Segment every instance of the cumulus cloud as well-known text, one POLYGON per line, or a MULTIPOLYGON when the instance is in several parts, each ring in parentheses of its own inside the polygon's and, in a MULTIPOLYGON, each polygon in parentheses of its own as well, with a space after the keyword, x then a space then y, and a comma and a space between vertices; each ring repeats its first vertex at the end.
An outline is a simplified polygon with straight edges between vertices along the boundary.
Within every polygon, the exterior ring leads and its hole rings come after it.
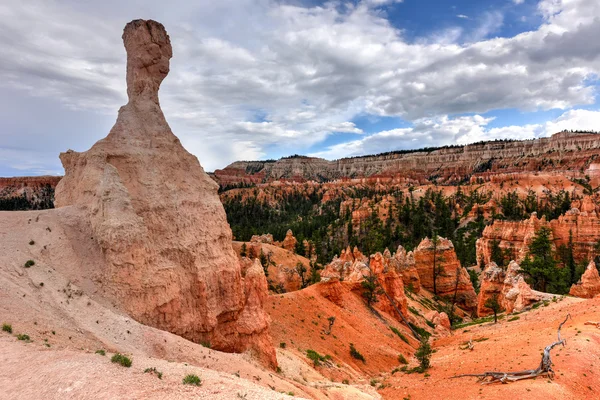
MULTIPOLYGON (((97 113, 110 123, 125 100, 125 55, 119 34, 126 21, 136 18, 154 18, 164 23, 172 38, 174 49, 171 72, 161 88, 161 104, 174 131, 209 171, 238 159, 264 157, 272 147, 302 152, 336 132, 354 133, 376 144, 351 122, 358 116, 393 116, 415 123, 411 134, 396 129, 411 141, 431 145, 446 144, 450 137, 478 137, 477 128, 487 135, 485 119, 459 120, 454 115, 468 113, 482 114, 490 110, 509 108, 524 110, 566 109, 595 103, 595 82, 600 72, 600 3, 595 0, 541 0, 537 8, 544 21, 537 29, 508 38, 491 38, 504 23, 502 13, 490 12, 480 17, 479 28, 469 33, 454 27, 425 41, 408 41, 399 28, 392 25, 380 7, 399 2, 390 0, 336 1, 317 6, 268 0, 232 0, 192 2, 173 0, 167 9, 163 2, 138 0, 93 2, 35 0, 0 4, 0 49, 4 57, 0 67, 0 86, 22 100, 37 98, 46 104, 61 105, 65 121, 29 129, 18 123, 3 138, 6 165, 17 165, 18 156, 7 157, 19 136, 28 138, 30 150, 43 153, 51 150, 38 144, 44 136, 52 136, 54 147, 84 149, 87 142, 62 133, 76 113, 97 113), (434 124, 427 133, 423 124, 434 124)), ((106 134, 105 125, 90 124, 79 134, 96 139, 106 134)), ((30 110, 39 119, 47 118, 49 113, 43 107, 30 110)), ((58 160, 39 167, 61 173, 58 160)))

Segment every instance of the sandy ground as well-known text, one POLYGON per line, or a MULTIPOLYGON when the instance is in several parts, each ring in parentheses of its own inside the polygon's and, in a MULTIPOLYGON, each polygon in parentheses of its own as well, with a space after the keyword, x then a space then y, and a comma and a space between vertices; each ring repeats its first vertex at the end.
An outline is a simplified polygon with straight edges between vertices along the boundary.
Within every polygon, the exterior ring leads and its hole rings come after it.
POLYGON ((584 325, 586 321, 600 321, 600 299, 586 300, 567 298, 561 301, 519 315, 519 320, 512 321, 504 320, 496 324, 491 323, 468 327, 458 331, 450 337, 438 340, 435 345, 437 351, 432 358, 432 368, 427 372, 431 375, 397 373, 381 382, 390 387, 378 391, 387 399, 495 399, 585 399, 600 398, 600 372, 597 368, 600 357, 600 330, 594 326, 584 325), (567 339, 566 347, 556 347, 552 353, 556 377, 552 381, 544 377, 507 384, 480 385, 475 378, 468 377, 449 379, 456 374, 475 373, 492 370, 511 371, 535 368, 539 365, 543 348, 557 339, 557 328, 568 313, 572 318, 563 326, 562 337, 567 339), (458 346, 471 339, 487 339, 476 343, 474 351, 460 350, 458 346))

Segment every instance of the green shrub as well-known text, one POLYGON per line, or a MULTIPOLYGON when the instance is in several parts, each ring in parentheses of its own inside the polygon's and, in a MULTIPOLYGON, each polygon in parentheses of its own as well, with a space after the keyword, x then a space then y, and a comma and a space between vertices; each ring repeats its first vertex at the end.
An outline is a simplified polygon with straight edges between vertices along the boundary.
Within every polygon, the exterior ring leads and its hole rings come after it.
POLYGON ((34 265, 35 265, 35 261, 31 260, 27 260, 25 264, 24 265, 25 268, 28 268, 34 265))
POLYGON ((183 384, 188 385, 200 386, 201 384, 201 380, 198 376, 193 374, 188 374, 183 380, 183 384))
POLYGON ((390 328, 399 338, 405 342, 405 343, 410 344, 406 336, 400 332, 397 328, 393 327, 390 326, 390 328))
POLYGON ((286 343, 285 342, 281 342, 280 344, 280 348, 283 349, 287 348, 286 347, 286 343))
POLYGON ((321 365, 321 362, 323 362, 331 359, 331 356, 327 355, 323 356, 321 355, 317 352, 311 349, 307 349, 307 357, 311 360, 312 360, 315 367, 321 365))
POLYGON ((116 363, 128 368, 132 366, 132 360, 130 359, 126 356, 119 353, 117 353, 112 356, 111 361, 111 362, 116 363))
POLYGON ((10 334, 12 334, 12 326, 9 324, 3 324, 2 327, 2 331, 6 332, 10 334))
POLYGON ((509 317, 508 322, 511 322, 516 320, 518 320, 521 318, 518 316, 514 316, 510 318, 509 317))
POLYGON ((356 349, 352 343, 350 343, 350 355, 354 358, 363 362, 364 363, 366 362, 364 356, 356 349))
POLYGON ((203 347, 208 348, 210 349, 211 347, 211 343, 206 341, 204 341, 200 343, 203 347))
POLYGON ((405 357, 401 354, 400 355, 399 353, 398 358, 399 363, 404 364, 408 364, 408 362, 405 357))
POLYGON ((99 354, 100 355, 105 356, 106 354, 105 350, 101 349, 97 350, 96 350, 95 354, 99 354))
POLYGON ((19 334, 16 336, 18 340, 26 341, 30 341, 30 337, 26 334, 19 334))
POLYGON ((409 321, 409 326, 415 331, 423 338, 427 338, 427 339, 432 335, 424 329, 410 322, 409 321))
POLYGON ((427 338, 423 338, 420 345, 415 354, 415 356, 419 362, 420 371, 416 372, 423 372, 430 367, 430 360, 433 352, 427 338))
POLYGON ((162 379, 163 373, 159 371, 154 367, 150 368, 146 368, 144 371, 144 373, 153 373, 160 379, 162 379))

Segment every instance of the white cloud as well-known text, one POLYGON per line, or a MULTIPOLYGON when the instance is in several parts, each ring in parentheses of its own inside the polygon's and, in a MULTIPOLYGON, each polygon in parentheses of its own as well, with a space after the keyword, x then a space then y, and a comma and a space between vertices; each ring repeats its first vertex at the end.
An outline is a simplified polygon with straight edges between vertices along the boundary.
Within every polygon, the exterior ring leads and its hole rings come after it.
POLYGON ((457 18, 466 19, 470 19, 469 16, 462 14, 457 14, 456 16, 457 18))
MULTIPOLYGON (((413 139, 434 145, 444 142, 459 127, 477 138, 477 128, 489 135, 480 121, 470 128, 448 115, 485 112, 493 109, 514 108, 525 110, 566 109, 595 102, 596 88, 592 80, 600 74, 600 2, 593 0, 542 0, 537 7, 544 21, 536 30, 508 38, 490 39, 504 23, 501 12, 485 13, 475 31, 452 28, 431 35, 426 41, 407 42, 402 31, 392 25, 380 7, 393 1, 372 0, 351 4, 335 1, 319 6, 298 6, 270 0, 232 0, 191 2, 174 0, 167 9, 162 2, 141 0, 92 2, 35 0, 0 4, 0 50, 4 56, 0 68, 0 87, 26 99, 41 98, 84 112, 105 113, 107 122, 113 120, 119 106, 125 102, 125 55, 119 35, 126 21, 140 17, 157 19, 165 24, 175 48, 170 72, 161 89, 161 104, 174 131, 208 170, 221 167, 238 158, 262 157, 273 148, 301 153, 334 132, 362 133, 351 121, 358 116, 396 116, 419 125, 427 120, 440 126, 424 136, 413 134, 413 139)), ((3 136, 3 145, 10 147, 19 135, 27 138, 34 151, 49 151, 36 143, 49 134, 66 150, 73 138, 61 133, 70 124, 68 119, 32 132, 13 120, 14 132, 3 136)), ((81 135, 98 138, 107 134, 91 124, 81 135)), ((35 118, 48 118, 44 108, 30 109, 35 118)), ((50 169, 59 170, 57 156, 50 169)))
POLYGON ((579 109, 567 111, 557 118, 542 124, 530 124, 519 126, 510 126, 491 128, 487 128, 488 123, 493 122, 493 118, 485 118, 479 115, 453 118, 446 116, 422 119, 415 122, 413 127, 409 128, 382 131, 360 139, 331 146, 325 150, 311 154, 313 156, 334 159, 353 156, 373 154, 397 150, 441 146, 453 144, 464 144, 497 139, 509 139, 522 140, 549 136, 563 130, 598 130, 600 126, 600 110, 591 111, 579 109))
POLYGON ((523 4, 525 0, 512 0, 513 3, 517 5, 523 4))

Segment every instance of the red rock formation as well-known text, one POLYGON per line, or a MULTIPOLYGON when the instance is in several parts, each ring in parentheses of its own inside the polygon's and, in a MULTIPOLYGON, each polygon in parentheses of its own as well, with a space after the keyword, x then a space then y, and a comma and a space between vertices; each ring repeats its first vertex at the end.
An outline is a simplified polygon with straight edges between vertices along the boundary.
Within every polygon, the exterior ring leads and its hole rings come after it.
POLYGON ((499 267, 494 263, 490 263, 482 273, 481 280, 480 290, 477 301, 477 313, 480 317, 492 314, 492 310, 485 306, 486 301, 495 295, 498 295, 498 301, 502 308, 508 313, 519 312, 537 302, 552 299, 553 295, 532 290, 523 277, 520 267, 516 262, 512 261, 506 270, 499 267))
POLYGON ((286 236, 283 241, 282 243, 282 247, 287 250, 293 252, 295 252, 296 246, 298 242, 296 238, 293 235, 293 233, 291 229, 289 229, 286 234, 286 236))
POLYGON ((232 352, 253 351, 266 363, 275 367, 277 363, 269 332, 269 318, 261 307, 268 289, 262 268, 254 264, 244 272, 231 246, 232 234, 217 193, 218 186, 203 170, 196 157, 187 152, 170 129, 160 108, 158 97, 159 86, 169 71, 169 61, 172 55, 170 40, 163 26, 155 21, 135 20, 126 25, 123 35, 127 56, 127 93, 130 101, 120 109, 117 121, 107 137, 99 141, 88 152, 78 153, 71 150, 60 155, 66 174, 56 188, 56 203, 58 207, 72 206, 78 208, 91 225, 94 235, 106 258, 105 288, 128 314, 142 323, 175 333, 196 342, 210 342, 213 348, 232 352))
POLYGON ((595 264, 592 260, 587 267, 584 273, 577 284, 572 285, 569 294, 577 297, 588 298, 592 298, 600 294, 600 276, 595 264))
POLYGON ((491 262, 491 245, 494 240, 498 241, 501 249, 510 253, 512 259, 518 262, 522 261, 525 257, 528 251, 528 247, 535 236, 536 232, 542 227, 549 227, 548 223, 544 218, 539 219, 536 213, 533 213, 530 219, 522 221, 508 221, 498 220, 484 229, 482 236, 476 243, 476 252, 478 261, 483 259, 485 266, 491 262))
POLYGON ((421 286, 429 291, 433 291, 434 285, 433 271, 434 257, 436 260, 436 269, 438 269, 436 281, 437 295, 445 297, 453 298, 456 290, 457 305, 466 310, 475 310, 477 306, 477 297, 467 271, 460 264, 451 241, 439 236, 434 256, 434 243, 431 239, 426 238, 422 241, 414 252, 415 266, 418 272, 421 286))
POLYGON ((572 233, 573 241, 573 251, 576 262, 591 260, 596 253, 595 246, 600 239, 600 219, 595 210, 595 201, 587 197, 582 201, 577 203, 589 211, 581 211, 575 207, 557 219, 547 222, 544 218, 540 219, 534 213, 529 220, 521 221, 496 221, 491 225, 486 227, 483 232, 482 238, 478 239, 476 246, 477 260, 483 260, 486 265, 490 262, 491 247, 492 241, 497 240, 501 249, 508 249, 513 259, 519 262, 526 256, 530 242, 541 227, 549 227, 552 233, 551 238, 556 249, 561 245, 569 246, 569 238, 572 233))
MULTIPOLYGON (((393 259, 388 250, 385 254, 377 253, 373 255, 368 259, 355 247, 352 252, 349 247, 341 252, 340 257, 335 257, 330 264, 327 265, 321 273, 321 283, 340 282, 351 287, 354 290, 361 290, 361 282, 372 273, 376 276, 378 281, 387 294, 392 298, 395 306, 407 317, 408 303, 407 299, 404 293, 404 287, 402 278, 396 270, 392 262, 393 259)), ((385 295, 380 295, 377 307, 395 317, 400 319, 396 312, 394 307, 389 301, 385 295)))
POLYGON ((410 287, 415 293, 419 293, 421 287, 419 275, 415 265, 415 259, 412 251, 407 253, 405 249, 400 245, 394 255, 392 262, 396 270, 401 276, 403 280, 404 286, 410 287))

